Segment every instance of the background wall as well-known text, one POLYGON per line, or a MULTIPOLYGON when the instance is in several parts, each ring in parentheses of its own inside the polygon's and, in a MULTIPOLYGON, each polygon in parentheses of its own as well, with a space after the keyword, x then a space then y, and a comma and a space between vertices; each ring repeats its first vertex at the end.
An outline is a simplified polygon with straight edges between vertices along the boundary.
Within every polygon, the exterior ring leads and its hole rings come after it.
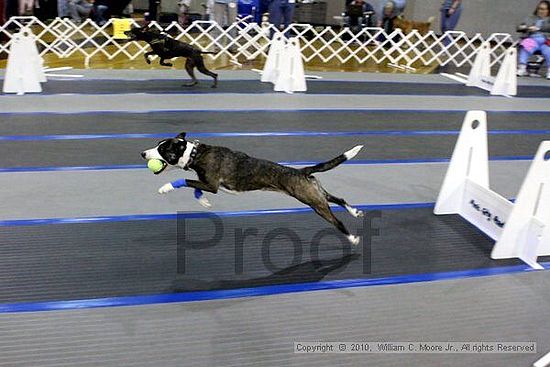
MULTIPOLYGON (((525 17, 533 12, 539 0, 463 0, 463 13, 456 29, 465 31, 468 34, 482 33, 484 35, 495 33, 505 33, 516 34, 516 26, 523 21, 525 17)), ((405 12, 405 17, 420 21, 425 20, 432 16, 436 17, 432 27, 433 31, 440 32, 440 12, 439 10, 443 0, 408 0, 405 12)), ((345 0, 325 0, 330 4, 327 16, 327 24, 339 24, 333 18, 334 15, 339 15, 344 11, 345 5, 345 0)), ((383 0, 366 0, 376 8, 383 0)))
MULTIPOLYGON (((458 25, 456 29, 464 31, 469 34, 481 33, 485 35, 493 33, 505 33, 516 34, 516 27, 522 20, 533 12, 539 0, 463 0, 463 11, 458 25)), ((436 31, 440 31, 440 14, 439 10, 442 0, 408 0, 407 9, 405 15, 416 20, 421 20, 429 18, 431 16, 437 16, 432 28, 436 31)))
MULTIPOLYGON (((532 13, 538 3, 538 0, 463 0, 464 8, 457 30, 462 30, 469 34, 481 33, 485 35, 493 33, 509 33, 515 35, 516 26, 528 15, 532 13)), ((408 0, 405 16, 415 20, 426 20, 432 16, 436 17, 431 29, 440 32, 440 14, 439 9, 443 0, 408 0)), ((340 23, 333 17, 341 15, 345 8, 345 0, 324 0, 327 4, 327 13, 326 24, 337 25, 340 23)), ((177 0, 162 0, 162 11, 174 12, 178 11, 177 0)), ((200 5, 207 0, 193 0, 191 8, 193 12, 204 12, 200 5)), ((133 0, 134 7, 140 9, 147 8, 147 0, 133 0)), ((367 0, 375 7, 379 6, 384 0, 367 0)))

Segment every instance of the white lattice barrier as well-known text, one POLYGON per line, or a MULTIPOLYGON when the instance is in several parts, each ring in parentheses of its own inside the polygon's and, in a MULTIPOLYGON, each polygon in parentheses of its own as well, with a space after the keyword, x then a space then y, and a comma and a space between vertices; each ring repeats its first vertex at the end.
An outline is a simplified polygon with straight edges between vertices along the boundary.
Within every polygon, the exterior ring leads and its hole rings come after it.
MULTIPOLYGON (((381 28, 365 28, 358 32, 352 32, 349 28, 335 29, 328 27, 314 27, 308 24, 291 24, 286 31, 298 38, 304 62, 328 63, 333 62, 345 63, 350 61, 361 63, 390 64, 407 69, 416 66, 441 65, 472 66, 477 49, 484 41, 490 41, 491 66, 502 63, 506 50, 516 45, 510 34, 492 34, 487 39, 478 34, 471 36, 459 31, 454 31, 438 36, 432 31, 424 35, 415 30, 405 35, 399 28, 387 35, 381 28), (447 38, 451 41, 446 45, 442 42, 447 38)), ((143 55, 149 47, 143 43, 115 40, 112 35, 112 19, 100 27, 89 19, 79 25, 75 24, 68 20, 58 18, 47 25, 34 17, 12 17, 0 28, 0 32, 7 36, 10 41, 0 45, 0 54, 9 52, 12 33, 24 25, 31 27, 37 38, 37 42, 41 55, 52 53, 60 58, 64 58, 81 54, 84 58, 85 66, 89 66, 93 57, 100 55, 110 60, 116 57, 122 57, 133 60, 143 55)), ((214 22, 206 21, 197 21, 185 28, 175 22, 165 27, 153 22, 151 26, 168 33, 175 38, 189 43, 205 51, 219 51, 214 55, 207 55, 214 59, 228 56, 233 59, 243 58, 247 60, 253 60, 266 57, 270 35, 275 30, 271 24, 266 27, 249 22, 249 18, 244 18, 224 29, 214 22)))

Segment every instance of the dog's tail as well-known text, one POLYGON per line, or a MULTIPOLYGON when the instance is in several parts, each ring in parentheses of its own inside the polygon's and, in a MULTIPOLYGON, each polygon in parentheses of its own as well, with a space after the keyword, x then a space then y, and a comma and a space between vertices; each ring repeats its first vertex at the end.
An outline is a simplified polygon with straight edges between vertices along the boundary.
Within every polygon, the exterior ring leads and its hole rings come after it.
POLYGON ((319 172, 324 172, 332 169, 346 161, 355 157, 363 147, 363 145, 358 145, 344 153, 333 159, 313 166, 303 168, 301 171, 308 175, 319 172))

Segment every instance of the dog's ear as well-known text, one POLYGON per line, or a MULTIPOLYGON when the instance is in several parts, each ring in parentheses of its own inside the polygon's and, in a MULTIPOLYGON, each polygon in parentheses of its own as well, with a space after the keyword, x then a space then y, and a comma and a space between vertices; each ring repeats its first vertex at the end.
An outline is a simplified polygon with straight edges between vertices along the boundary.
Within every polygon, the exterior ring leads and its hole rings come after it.
POLYGON ((176 138, 183 139, 185 139, 186 135, 186 132, 180 132, 182 133, 178 134, 176 138))

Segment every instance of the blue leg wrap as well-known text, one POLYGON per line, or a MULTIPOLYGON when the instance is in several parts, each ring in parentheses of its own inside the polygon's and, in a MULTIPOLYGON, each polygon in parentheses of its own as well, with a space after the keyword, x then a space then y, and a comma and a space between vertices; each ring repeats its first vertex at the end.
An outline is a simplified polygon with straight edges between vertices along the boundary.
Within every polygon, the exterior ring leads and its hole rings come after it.
POLYGON ((198 189, 195 189, 194 191, 194 195, 197 200, 198 200, 202 197, 203 193, 202 190, 198 189))
POLYGON ((185 179, 182 179, 178 180, 171 182, 172 186, 175 188, 187 187, 187 184, 185 179))

